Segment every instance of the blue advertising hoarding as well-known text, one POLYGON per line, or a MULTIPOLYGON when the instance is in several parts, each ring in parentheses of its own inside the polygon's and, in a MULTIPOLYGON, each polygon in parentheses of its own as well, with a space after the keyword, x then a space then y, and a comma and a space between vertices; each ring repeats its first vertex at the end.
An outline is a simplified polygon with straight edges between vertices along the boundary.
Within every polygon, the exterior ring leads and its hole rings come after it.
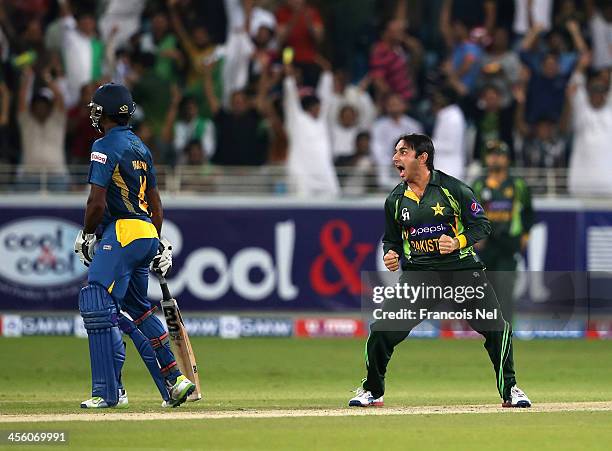
MULTIPOLYGON (((384 220, 381 201, 347 205, 336 203, 274 205, 271 201, 254 203, 246 200, 222 206, 217 202, 174 207, 167 201, 164 234, 174 245, 174 267, 169 279, 170 289, 184 310, 245 311, 338 311, 359 309, 360 272, 381 269, 381 239, 384 220)), ((0 218, 0 310, 76 310, 78 291, 86 279, 86 270, 73 253, 73 240, 82 223, 83 207, 71 201, 70 206, 47 206, 42 202, 40 207, 12 204, 3 206, 0 218)), ((529 251, 522 267, 535 271, 585 271, 590 263, 606 264, 605 256, 589 251, 589 243, 594 246, 606 237, 605 232, 612 229, 612 211, 572 208, 537 208, 537 223, 532 232, 529 251), (603 239, 592 230, 603 232, 603 239)), ((149 293, 154 300, 160 298, 159 288, 152 277, 149 293)))

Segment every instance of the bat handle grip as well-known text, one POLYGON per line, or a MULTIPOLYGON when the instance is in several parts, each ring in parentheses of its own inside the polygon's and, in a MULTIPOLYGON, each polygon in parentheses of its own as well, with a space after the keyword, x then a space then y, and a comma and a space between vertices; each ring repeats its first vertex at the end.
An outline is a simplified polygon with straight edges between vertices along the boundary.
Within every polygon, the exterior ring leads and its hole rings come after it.
POLYGON ((160 276, 159 278, 161 291, 162 291, 162 295, 164 300, 168 300, 172 299, 171 293, 170 292, 166 281, 165 278, 160 276))

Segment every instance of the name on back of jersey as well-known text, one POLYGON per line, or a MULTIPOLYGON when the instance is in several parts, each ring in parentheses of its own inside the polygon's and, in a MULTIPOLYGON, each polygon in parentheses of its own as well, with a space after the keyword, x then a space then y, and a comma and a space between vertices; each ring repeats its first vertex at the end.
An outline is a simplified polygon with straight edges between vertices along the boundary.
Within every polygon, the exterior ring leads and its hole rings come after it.
POLYGON ((142 170, 147 171, 147 164, 145 161, 139 160, 134 160, 132 161, 133 169, 136 170, 142 170))

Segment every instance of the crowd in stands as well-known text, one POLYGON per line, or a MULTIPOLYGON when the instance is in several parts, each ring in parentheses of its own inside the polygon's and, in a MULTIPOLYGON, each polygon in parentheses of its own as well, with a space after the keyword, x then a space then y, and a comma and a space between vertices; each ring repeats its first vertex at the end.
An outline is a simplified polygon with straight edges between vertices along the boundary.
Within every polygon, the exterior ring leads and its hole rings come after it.
POLYGON ((99 136, 90 124, 88 104, 96 87, 107 81, 128 85, 138 106, 131 125, 152 151, 157 165, 195 167, 199 178, 213 177, 227 166, 276 166, 285 168, 292 192, 308 196, 337 195, 350 188, 350 195, 390 188, 399 180, 390 163, 397 136, 414 132, 431 134, 436 148, 436 167, 462 179, 483 160, 488 140, 502 140, 508 144, 515 167, 551 169, 567 168, 569 191, 575 195, 612 194, 612 101, 610 75, 612 64, 612 1, 592 0, 6 0, 0 2, 0 163, 13 167, 16 185, 28 181, 28 167, 44 167, 56 185, 65 188, 70 183, 69 164, 88 164, 91 144, 99 136))

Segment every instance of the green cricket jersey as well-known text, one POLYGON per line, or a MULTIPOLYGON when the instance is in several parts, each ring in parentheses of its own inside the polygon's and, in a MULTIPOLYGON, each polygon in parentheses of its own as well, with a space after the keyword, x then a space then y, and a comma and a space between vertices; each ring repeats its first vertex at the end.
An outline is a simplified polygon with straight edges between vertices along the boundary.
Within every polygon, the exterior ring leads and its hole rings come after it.
POLYGON ((437 170, 433 170, 428 184, 421 199, 411 190, 406 182, 400 183, 387 198, 385 204, 386 222, 383 243, 385 253, 391 249, 404 257, 402 269, 441 270, 483 269, 483 265, 476 256, 473 250, 473 244, 488 236, 491 230, 490 223, 472 191, 468 186, 457 179, 437 170), (438 239, 442 234, 458 238, 461 248, 445 256, 439 253, 438 239))
POLYGON ((492 246, 503 252, 514 253, 520 250, 520 240, 522 235, 528 233, 534 222, 534 217, 529 189, 524 180, 520 178, 509 177, 497 187, 492 181, 482 178, 478 179, 474 184, 474 191, 492 225, 492 231, 486 247, 492 246))

